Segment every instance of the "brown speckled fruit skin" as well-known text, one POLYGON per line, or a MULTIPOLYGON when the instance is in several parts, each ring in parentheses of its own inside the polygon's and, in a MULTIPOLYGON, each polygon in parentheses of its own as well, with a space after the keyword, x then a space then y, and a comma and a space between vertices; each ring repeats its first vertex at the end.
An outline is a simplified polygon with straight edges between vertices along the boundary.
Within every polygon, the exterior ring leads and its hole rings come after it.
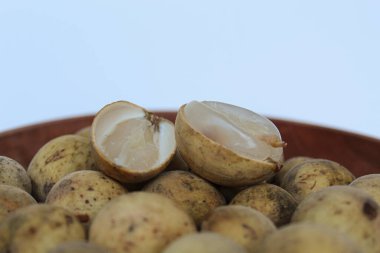
POLYGON ((92 219, 101 208, 112 199, 127 192, 125 188, 119 183, 98 171, 84 170, 73 172, 60 179, 53 187, 47 196, 46 203, 52 204, 58 206, 64 207, 71 211, 81 222, 86 223, 91 221, 92 219))
POLYGON ((178 112, 175 122, 175 130, 177 146, 181 156, 191 169, 191 171, 212 182, 220 185, 229 186, 242 186, 249 185, 264 181, 272 177, 278 169, 278 165, 274 162, 253 160, 242 157, 228 149, 206 137, 200 133, 191 128, 184 116, 184 109, 185 105, 183 105, 178 112))
POLYGON ((240 245, 232 240, 221 235, 213 232, 204 232, 200 233, 195 233, 186 235, 179 238, 171 243, 162 253, 246 253, 245 249, 240 245))
POLYGON ((351 182, 350 186, 358 188, 363 190, 372 196, 373 198, 378 204, 380 207, 380 174, 369 174, 357 178, 353 181, 351 182))
POLYGON ((340 233, 335 230, 328 227, 310 223, 301 223, 297 224, 291 224, 280 229, 266 237, 260 245, 256 252, 265 253, 323 253, 366 253, 359 246, 348 238, 344 233, 340 233))
POLYGON ((109 253, 107 250, 103 248, 98 245, 84 241, 71 241, 73 242, 69 242, 63 243, 58 246, 49 252, 50 253, 109 253))
POLYGON ((293 213, 297 206, 297 202, 290 193, 278 186, 272 184, 265 183, 261 184, 255 185, 241 191, 231 200, 230 204, 235 205, 241 205, 250 207, 256 209, 262 213, 271 220, 277 226, 281 226, 289 223, 293 213))
POLYGON ((68 174, 75 171, 87 169, 94 169, 95 167, 91 152, 90 140, 84 137, 77 135, 64 135, 59 137, 58 137, 51 140, 43 146, 40 149, 35 155, 29 165, 27 172, 32 182, 32 192, 34 197, 40 202, 44 202, 48 193, 53 186, 59 179, 68 174))
POLYGON ((194 233, 196 229, 194 222, 188 214, 180 208, 171 200, 163 196, 156 193, 140 192, 132 192, 118 197, 110 201, 107 205, 102 208, 92 222, 89 233, 89 241, 104 247, 111 252, 118 253, 128 252, 131 253, 143 253, 147 252, 154 253, 160 253, 166 245, 176 238, 188 233, 194 233))
POLYGON ((297 156, 288 159, 284 162, 279 172, 275 175, 274 180, 274 181, 277 185, 281 185, 281 184, 286 173, 297 165, 302 163, 308 160, 313 158, 302 156, 297 156))
POLYGON ((30 194, 23 190, 17 187, 9 185, 0 184, 0 223, 12 212, 20 208, 33 204, 37 204, 37 202, 30 194))
POLYGON ((202 231, 209 231, 217 233, 231 239, 245 248, 248 252, 253 253, 257 252, 256 248, 262 239, 274 232, 276 228, 272 221, 260 212, 252 208, 239 205, 231 205, 219 207, 213 210, 208 217, 202 224, 202 231))
POLYGON ((335 229, 345 234, 354 242, 361 246, 363 252, 374 253, 380 253, 380 208, 370 195, 362 190, 349 186, 331 186, 312 193, 301 202, 295 211, 292 218, 292 223, 303 222, 307 222, 324 225, 335 229))
POLYGON ((196 224, 200 224, 209 213, 218 206, 225 205, 226 202, 223 196, 215 187, 205 180, 190 172, 184 171, 169 171, 162 174, 144 187, 144 191, 159 193, 171 199, 177 203, 195 220, 196 224))
POLYGON ((68 241, 85 240, 85 232, 83 227, 77 219, 70 212, 63 208, 45 204, 34 204, 17 210, 5 219, 0 225, 0 252, 19 253, 48 253, 49 250, 54 248, 61 243, 68 241))
POLYGON ((11 185, 18 187, 24 190, 29 193, 33 192, 32 191, 32 188, 31 181, 29 177, 26 172, 25 168, 20 164, 16 161, 8 157, 2 156, 0 156, 0 184, 4 184, 11 185))
POLYGON ((299 202, 300 202, 311 193, 333 185, 348 185, 356 178, 348 169, 333 161, 324 159, 310 159, 298 165, 293 168, 284 175, 281 186, 283 188, 291 194, 299 202))

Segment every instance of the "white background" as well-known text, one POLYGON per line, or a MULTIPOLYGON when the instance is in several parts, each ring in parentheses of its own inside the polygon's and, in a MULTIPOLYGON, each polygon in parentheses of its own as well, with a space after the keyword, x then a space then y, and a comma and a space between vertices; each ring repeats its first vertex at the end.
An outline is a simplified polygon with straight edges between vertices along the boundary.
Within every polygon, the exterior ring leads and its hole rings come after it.
POLYGON ((199 1, 38 1, 0 0, 0 131, 49 120, 94 113, 107 103, 118 100, 127 100, 152 110, 176 110, 179 106, 192 100, 216 100, 238 105, 268 116, 300 121, 342 129, 380 138, 380 1, 338 1, 199 1))

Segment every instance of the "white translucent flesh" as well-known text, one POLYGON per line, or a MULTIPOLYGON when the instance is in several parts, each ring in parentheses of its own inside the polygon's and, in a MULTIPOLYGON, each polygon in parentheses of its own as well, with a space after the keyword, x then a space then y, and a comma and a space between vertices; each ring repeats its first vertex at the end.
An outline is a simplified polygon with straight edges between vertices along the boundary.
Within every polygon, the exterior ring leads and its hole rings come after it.
POLYGON ((192 101, 186 105, 184 110, 185 116, 190 125, 196 130, 217 143, 222 145, 240 155, 247 158, 261 160, 272 160, 278 163, 282 158, 283 150, 281 146, 281 137, 279 131, 273 123, 264 117, 248 110, 235 106, 217 102, 203 101, 205 102, 192 101))
POLYGON ((147 113, 142 108, 126 102, 120 101, 112 104, 100 111, 96 117, 92 126, 95 144, 105 157, 117 165, 126 168, 134 170, 147 170, 158 167, 170 157, 174 153, 176 145, 174 134, 174 126, 171 122, 152 117, 152 116, 147 117, 147 113), (152 119, 151 122, 148 118, 152 119))
POLYGON ((103 150, 107 157, 114 161, 117 164, 133 169, 140 169, 142 170, 154 167, 159 160, 159 143, 158 139, 159 135, 155 133, 154 127, 151 122, 143 118, 136 118, 120 122, 116 124, 110 134, 104 138, 102 144, 103 150))

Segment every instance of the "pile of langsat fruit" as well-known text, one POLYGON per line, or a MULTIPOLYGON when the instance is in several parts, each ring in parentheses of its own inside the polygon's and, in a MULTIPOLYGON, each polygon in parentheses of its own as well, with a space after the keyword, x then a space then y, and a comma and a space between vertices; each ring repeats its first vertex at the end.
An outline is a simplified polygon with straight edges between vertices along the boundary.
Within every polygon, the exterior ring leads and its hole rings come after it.
POLYGON ((380 252, 380 176, 375 174, 356 178, 344 167, 334 161, 307 157, 293 157, 283 162, 283 149, 285 145, 276 126, 268 119, 246 109, 219 102, 193 101, 182 106, 179 110, 174 124, 130 102, 118 101, 105 106, 97 113, 91 126, 74 134, 61 136, 49 141, 37 152, 26 170, 20 164, 8 157, 0 157, 0 253, 61 253, 65 252, 156 253, 212 253, 267 252, 295 253, 299 252, 370 253, 380 252))

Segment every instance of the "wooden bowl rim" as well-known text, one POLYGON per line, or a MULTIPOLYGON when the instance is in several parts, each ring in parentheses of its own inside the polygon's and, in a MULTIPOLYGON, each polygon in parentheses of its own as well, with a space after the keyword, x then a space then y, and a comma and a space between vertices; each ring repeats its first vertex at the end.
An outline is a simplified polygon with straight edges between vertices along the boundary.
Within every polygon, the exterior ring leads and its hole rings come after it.
MULTIPOLYGON (((267 117, 276 124, 278 122, 288 125, 294 125, 298 127, 307 128, 313 128, 331 132, 340 135, 345 135, 349 137, 358 138, 362 139, 366 141, 378 143, 380 146, 380 139, 362 134, 336 128, 315 124, 294 120, 290 120, 274 117, 267 117)), ((95 118, 95 114, 87 114, 83 115, 63 118, 43 121, 7 130, 0 132, 0 139, 10 135, 12 135, 23 132, 26 132, 32 129, 38 128, 44 125, 65 125, 66 122, 78 121, 79 120, 95 118)), ((163 116, 172 115, 174 119, 177 111, 154 111, 153 113, 163 116)))

